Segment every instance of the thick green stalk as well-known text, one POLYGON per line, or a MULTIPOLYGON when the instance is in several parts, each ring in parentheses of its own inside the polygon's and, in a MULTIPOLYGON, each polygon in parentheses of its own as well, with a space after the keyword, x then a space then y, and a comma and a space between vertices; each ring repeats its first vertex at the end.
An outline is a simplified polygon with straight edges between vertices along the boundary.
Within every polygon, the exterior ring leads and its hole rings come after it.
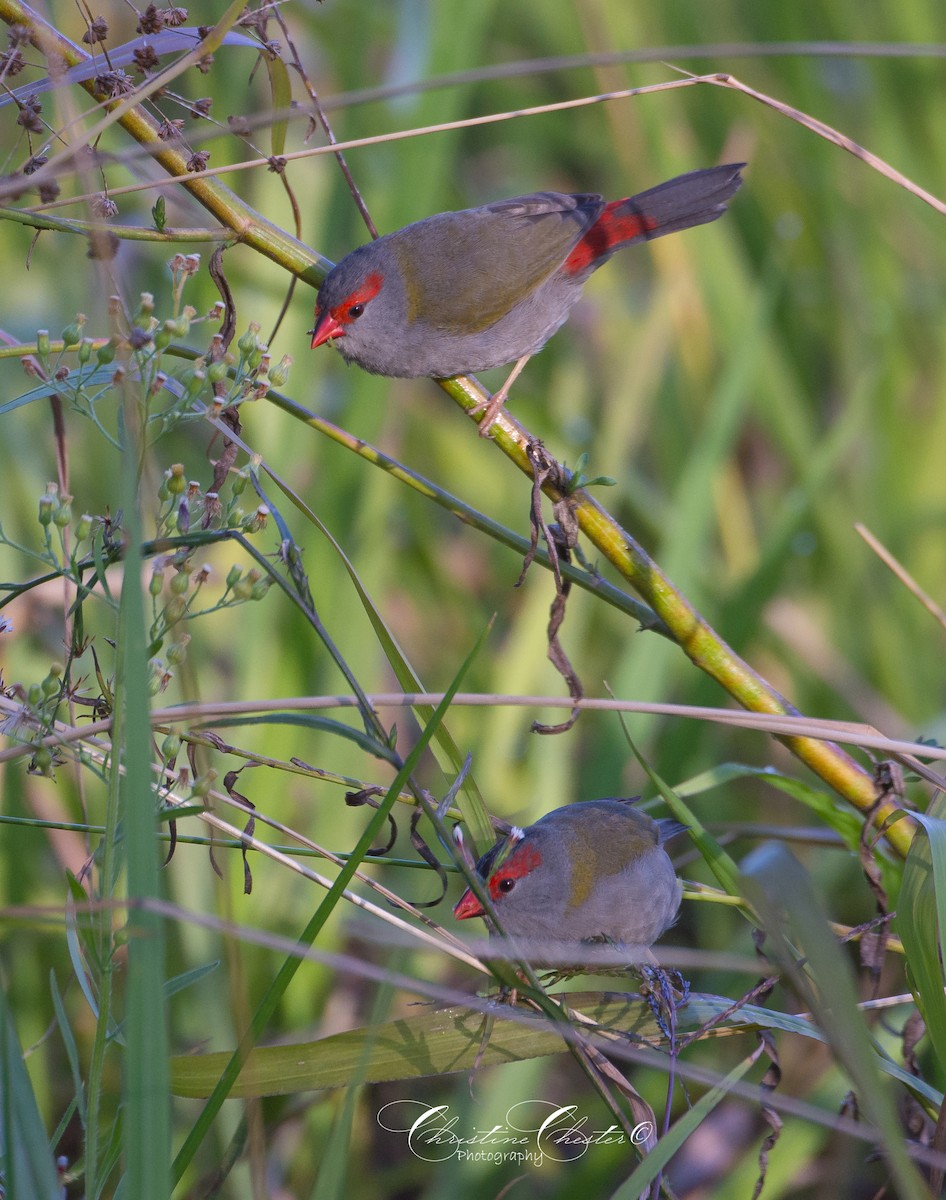
MULTIPOLYGON (((673 639, 696 666, 718 682, 747 711, 775 714, 798 714, 798 710, 733 651, 680 592, 628 532, 588 494, 580 490, 571 495, 581 531, 663 621, 673 639)), ((783 738, 785 745, 821 779, 863 813, 871 812, 878 799, 878 788, 871 774, 835 743, 811 738, 783 738)), ((533 437, 505 411, 493 427, 492 436, 504 453, 531 479, 532 467, 527 451, 533 437)), ((482 403, 483 393, 474 379, 459 378, 441 381, 441 386, 469 414, 482 403)), ((915 830, 911 821, 901 820, 887 830, 887 839, 898 852, 905 855, 915 830)), ((874 815, 878 826, 899 811, 895 802, 884 800, 874 815)), ((553 500, 561 498, 561 492, 549 483, 544 490, 553 500)))

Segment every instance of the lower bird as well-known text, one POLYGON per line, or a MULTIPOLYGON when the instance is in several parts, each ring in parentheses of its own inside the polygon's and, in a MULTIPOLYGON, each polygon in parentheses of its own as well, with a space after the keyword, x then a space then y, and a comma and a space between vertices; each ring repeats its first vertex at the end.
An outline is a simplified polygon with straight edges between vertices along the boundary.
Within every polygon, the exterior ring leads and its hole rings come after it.
MULTIPOLYGON (((516 941, 527 954, 530 948, 605 942, 624 947, 649 948, 677 918, 682 888, 663 843, 686 828, 670 818, 655 820, 624 799, 602 799, 573 803, 552 811, 525 829, 514 829, 479 860, 477 867, 503 932, 516 941)), ((453 910, 458 919, 486 916, 484 908, 471 889, 465 891, 453 910)))

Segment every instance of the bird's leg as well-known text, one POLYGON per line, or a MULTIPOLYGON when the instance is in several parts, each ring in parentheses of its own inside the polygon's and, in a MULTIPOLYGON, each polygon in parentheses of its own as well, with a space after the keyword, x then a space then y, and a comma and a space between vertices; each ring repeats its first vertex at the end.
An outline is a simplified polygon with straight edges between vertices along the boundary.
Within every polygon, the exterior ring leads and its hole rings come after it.
POLYGON ((489 434, 493 421, 505 404, 512 384, 517 378, 531 357, 531 354, 526 354, 518 360, 500 389, 492 395, 491 399, 485 406, 485 412, 479 424, 479 435, 485 437, 489 434))

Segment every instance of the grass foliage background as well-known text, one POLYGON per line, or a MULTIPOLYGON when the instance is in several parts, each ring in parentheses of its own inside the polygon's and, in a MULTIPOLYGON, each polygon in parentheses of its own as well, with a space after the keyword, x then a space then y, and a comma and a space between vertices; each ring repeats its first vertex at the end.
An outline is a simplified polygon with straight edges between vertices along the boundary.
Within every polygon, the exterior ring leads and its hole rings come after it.
MULTIPOLYGON (((938 601, 945 576, 943 216, 842 150, 737 92, 698 87, 350 151, 347 161, 382 233, 433 212, 545 188, 623 196, 700 165, 747 160, 746 183, 723 221, 622 254, 590 282, 581 306, 514 387, 511 410, 560 460, 617 481, 596 494, 736 651, 808 715, 873 722, 888 736, 943 738, 943 630, 877 559, 853 528, 865 523, 938 601)), ((1 876, 3 1017, 28 1053, 24 1077, 8 1053, 7 1104, 31 1091, 48 1134, 66 1117, 59 1146, 80 1196, 82 1156, 94 1125, 97 1194, 112 1195, 124 1170, 167 1195, 171 1160, 199 1119, 199 1101, 168 1097, 162 1027, 171 1053, 232 1050, 287 952, 183 920, 142 917, 129 953, 186 985, 169 998, 130 982, 122 911, 98 917, 84 943, 24 907, 65 908, 73 875, 97 849, 102 895, 149 894, 273 937, 298 938, 324 894, 277 862, 253 854, 251 896, 236 851, 218 849, 219 880, 204 845, 183 844, 156 878, 147 785, 63 764, 47 779, 20 757, 0 764, 4 827, 1 876), (134 1099, 127 1078, 134 1063, 155 1093, 134 1099), (144 805, 144 841, 126 822, 144 805)), ((850 0, 782 5, 564 0, 530 3, 332 0, 287 5, 281 12, 340 141, 674 78, 663 62, 543 70, 530 63, 550 56, 667 47, 664 59, 694 71, 724 70, 839 129, 938 197, 946 196, 940 120, 946 94, 939 5, 923 0, 870 11, 850 0), (521 60, 521 71, 345 104, 345 94, 521 60), (769 42, 920 42, 908 55, 767 54, 769 42), (692 47, 740 43, 702 57, 692 47)), ((425 688, 446 691, 495 613, 496 620, 462 683, 463 690, 560 696, 563 684, 545 657, 552 578, 538 567, 514 590, 522 558, 264 400, 242 406, 243 437, 330 530, 425 688)), ((422 1161, 376 1123, 385 1101, 449 1103, 463 1129, 500 1121, 516 1099, 576 1103, 597 1127, 607 1113, 572 1061, 561 1056, 481 1068, 469 1090, 467 1074, 226 1103, 175 1195, 495 1197, 520 1172, 505 1164, 422 1161), (240 1158, 227 1178, 213 1180, 231 1144, 240 1158)), ((854 849, 826 834, 857 821, 771 737, 677 718, 631 717, 628 726, 655 772, 673 786, 716 772, 687 802, 738 863, 766 837, 790 844, 830 920, 853 926, 876 911, 854 849), (811 789, 782 790, 762 773, 721 774, 728 762, 778 770, 811 789)), ((431 382, 375 379, 306 344, 314 294, 300 285, 271 351, 295 359, 284 393, 526 537, 530 486, 431 382)), ((586 713, 566 736, 530 735, 531 711, 453 706, 445 721, 491 813, 522 825, 575 799, 653 791, 613 714, 586 713)), ((264 599, 201 617, 160 704, 347 694, 350 688, 297 608, 275 587, 264 599)), ((108 266, 89 262, 85 238, 35 230, 5 219, 3 333, 26 344, 87 314, 86 336, 108 336, 108 295, 154 293, 157 315, 170 315, 170 246, 126 240, 108 266)), ((782 1093, 811 1102, 829 1122, 789 1116, 770 1158, 764 1195, 867 1195, 899 1161, 867 1162, 867 1145, 829 1127, 849 1088, 865 1079, 840 1048, 781 1033, 782 1093)), ((589 695, 719 706, 726 698, 676 647, 582 589, 574 590, 561 637, 589 695)), ((145 454, 137 481, 89 421, 66 412, 73 515, 132 512, 137 485, 145 538, 151 536, 162 475, 175 462, 206 491, 221 444, 203 420, 180 426, 145 454)), ((347 968, 304 962, 265 1025, 263 1042, 302 1041, 416 1014, 414 993, 347 968)), ((10 543, 39 548, 38 500, 57 470, 48 401, 4 412, 0 437, 0 579, 18 585, 41 571, 10 543)), ((307 571, 319 618, 365 692, 397 690, 385 649, 329 541, 272 488, 307 571)), ((723 1098, 683 1147, 670 1176, 679 1195, 751 1196, 765 1129, 754 1089, 747 1100, 723 1098)), ((371 810, 346 807, 340 784, 261 765, 235 784, 265 814, 343 854, 358 842, 371 810)), ((285 766, 294 755, 330 774, 388 787, 396 771, 330 728, 258 718, 236 728, 213 726, 229 744, 285 766)), ((340 904, 317 935, 317 949, 467 994, 483 979, 340 904)), ((752 954, 752 927, 734 906, 691 901, 666 943, 702 952, 688 973, 698 991, 738 998, 756 979, 727 965, 727 953, 752 954)), ((14 631, 0 634, 4 684, 38 684, 64 652, 64 586, 57 582, 20 593, 2 609, 14 631)), ((324 157, 289 164, 305 243, 334 261, 367 237, 335 161, 324 157)), ((271 108, 268 77, 248 48, 222 46, 208 74, 187 73, 175 86, 190 99, 212 95, 215 120, 271 108)), ((84 616, 107 678, 145 679, 144 646, 127 632, 150 621, 149 598, 129 585, 120 612, 89 601, 84 616)), ((636 1164, 627 1148, 592 1147, 580 1160, 530 1169, 517 1189, 535 1196, 612 1195, 636 1164)), ((240 335, 253 320, 267 337, 287 293, 287 270, 238 245, 224 255, 240 335)), ((212 218, 166 181, 119 199, 118 222, 147 227, 158 191, 166 195, 169 227, 211 226, 212 218)), ((225 179, 246 202, 292 233, 292 214, 279 178, 259 167, 225 179)), ((740 1064, 752 1045, 725 1037, 691 1046, 688 1060, 720 1077, 740 1064)), ((409 901, 436 896, 434 876, 381 861, 366 869, 409 901)), ((162 172, 121 162, 132 141, 113 129, 100 147, 120 156, 102 172, 111 188, 162 172)), ((252 565, 231 542, 195 554, 213 568, 203 599, 219 598, 231 564, 252 565)), ((203 258, 183 297, 203 314, 219 296, 205 268, 211 247, 183 245, 203 258)), ((12 105, 1 114, 7 171, 29 154, 12 105)), ((662 1111, 666 1072, 654 1065, 630 1069, 636 1089, 662 1111)), ((871 1032, 899 1063, 906 1005, 871 1032)), ((79 9, 56 0, 46 17, 76 42, 86 28, 79 9)), ((65 89, 43 99, 53 128, 89 100, 65 89)), ((3 403, 31 387, 13 354, 0 361, 3 403)), ((135 37, 133 11, 108 4, 109 46, 135 37)), ((944 1062, 922 1042, 918 1071, 940 1101, 944 1062)), ((212 168, 246 155, 225 128, 209 143, 212 168)), ((406 711, 384 710, 405 756, 420 726, 406 711)), ((416 777, 439 798, 449 782, 428 751, 416 777)), ((911 953, 935 960, 935 921, 927 909, 911 953)), ((223 773, 244 760, 202 748, 195 765, 223 773)), ((714 884, 708 864, 691 852, 680 866, 685 879, 714 884)), ((899 957, 881 975, 882 994, 908 991, 899 957)), ((884 880, 895 902, 902 865, 878 848, 884 880)), ((272 522, 250 541, 271 556, 281 540, 272 522)), ((415 859, 400 804, 396 857, 415 859)), ((224 6, 198 4, 187 23, 214 22, 224 6)), ((428 914, 452 927, 453 875, 447 900, 428 914)), ((799 1011, 793 992, 778 990, 771 1010, 799 1011)), ((125 748, 147 746, 130 712, 125 748)), ((304 122, 292 122, 286 147, 300 149, 304 122)), ((926 1139, 939 1102, 927 1100, 926 1139)), ((186 137, 211 130, 187 118, 186 137)), ((185 341, 203 350, 203 325, 185 341)), ((205 835, 195 819, 178 832, 205 835)), ((252 136, 270 154, 265 127, 252 136)))

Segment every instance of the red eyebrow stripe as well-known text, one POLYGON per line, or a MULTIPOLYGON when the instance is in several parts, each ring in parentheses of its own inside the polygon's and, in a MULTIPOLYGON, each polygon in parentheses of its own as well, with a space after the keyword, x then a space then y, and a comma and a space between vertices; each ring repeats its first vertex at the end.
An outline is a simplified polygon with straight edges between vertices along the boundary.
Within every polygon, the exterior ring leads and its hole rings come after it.
POLYGON ((365 304, 376 296, 381 289, 383 282, 382 274, 373 271, 365 280, 364 284, 346 297, 341 304, 334 307, 331 311, 332 315, 342 322, 350 321, 352 319, 347 317, 347 310, 357 304, 365 304))
POLYGON ((563 264, 564 271, 568 274, 577 274, 601 257, 624 243, 647 234, 658 227, 659 221, 638 212, 616 214, 616 210, 627 203, 624 198, 607 204, 596 222, 575 246, 563 264))
POLYGON ((516 880, 523 877, 539 866, 542 860, 540 852, 533 846, 524 844, 515 851, 489 879, 489 889, 491 898, 496 899, 502 895, 499 885, 504 879, 511 879, 516 880))

